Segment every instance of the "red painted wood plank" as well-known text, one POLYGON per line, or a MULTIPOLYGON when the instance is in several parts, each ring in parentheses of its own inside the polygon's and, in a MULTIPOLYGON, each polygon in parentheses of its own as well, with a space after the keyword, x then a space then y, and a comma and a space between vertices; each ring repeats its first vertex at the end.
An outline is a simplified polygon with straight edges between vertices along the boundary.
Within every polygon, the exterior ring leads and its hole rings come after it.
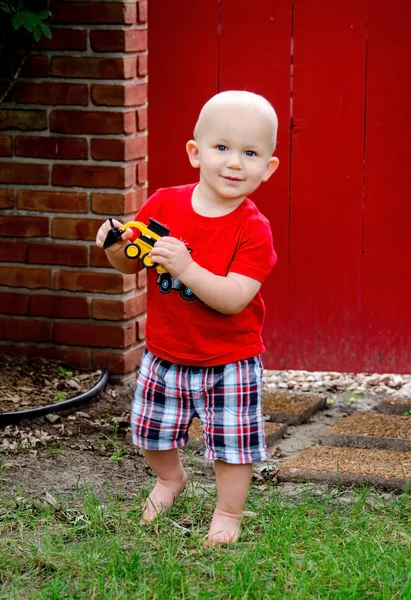
POLYGON ((253 199, 272 224, 275 244, 279 259, 273 273, 265 285, 263 294, 266 305, 266 319, 264 337, 267 349, 264 358, 266 368, 284 368, 288 351, 287 316, 288 263, 289 165, 290 84, 291 52, 292 0, 277 2, 270 0, 261 0, 256 4, 251 4, 247 1, 231 0, 220 0, 220 91, 231 89, 241 89, 255 92, 263 95, 274 105, 279 118, 279 132, 276 153, 280 160, 280 167, 276 174, 253 195, 253 199))
POLYGON ((372 2, 369 21, 366 132, 364 248, 363 263, 364 357, 366 368, 370 370, 404 372, 411 372, 411 210, 409 168, 411 156, 410 146, 411 128, 409 109, 411 105, 411 80, 410 76, 411 48, 409 37, 409 25, 411 17, 411 4, 406 0, 394 0, 387 6, 372 2))
POLYGON ((181 0, 174 2, 167 0, 155 0, 148 3, 149 41, 148 67, 149 73, 148 95, 149 103, 148 143, 149 165, 149 193, 160 187, 182 184, 197 180, 198 174, 189 164, 185 149, 186 142, 192 138, 193 129, 199 112, 204 102, 217 92, 218 78, 218 0, 208 0, 200 3, 189 0, 181 0))
POLYGON ((294 61, 291 206, 290 229, 290 331, 292 347, 287 364, 288 368, 351 370, 359 370, 361 366, 361 338, 360 317, 362 186, 365 59, 365 0, 350 0, 334 2, 327 0, 294 0, 294 61))

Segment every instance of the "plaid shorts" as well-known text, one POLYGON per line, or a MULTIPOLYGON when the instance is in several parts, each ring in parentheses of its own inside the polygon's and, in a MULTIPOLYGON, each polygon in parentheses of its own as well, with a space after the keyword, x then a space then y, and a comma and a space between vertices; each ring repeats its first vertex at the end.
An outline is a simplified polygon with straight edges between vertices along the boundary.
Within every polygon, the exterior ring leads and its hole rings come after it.
POLYGON ((265 461, 267 457, 264 435, 264 424, 261 405, 261 385, 263 368, 260 357, 254 357, 215 367, 198 367, 178 365, 159 358, 146 350, 139 370, 131 414, 131 423, 133 443, 140 448, 151 450, 167 450, 185 446, 188 440, 188 429, 194 417, 198 416, 202 420, 205 443, 205 457, 211 460, 221 460, 229 463, 241 464, 265 461))

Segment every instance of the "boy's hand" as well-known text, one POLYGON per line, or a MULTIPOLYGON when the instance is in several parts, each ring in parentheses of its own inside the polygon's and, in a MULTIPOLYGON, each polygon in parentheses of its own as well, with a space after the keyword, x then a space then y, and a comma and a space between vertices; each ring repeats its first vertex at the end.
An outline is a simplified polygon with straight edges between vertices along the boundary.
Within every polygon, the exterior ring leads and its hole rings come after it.
POLYGON ((164 236, 155 243, 153 249, 150 253, 151 260, 165 267, 172 277, 179 279, 193 261, 185 244, 181 241, 173 237, 164 236))
MULTIPOLYGON (((115 254, 121 250, 122 252, 125 246, 130 238, 133 237, 133 232, 129 227, 122 235, 116 243, 106 249, 107 254, 115 254)), ((111 222, 107 219, 99 229, 97 233, 96 240, 96 245, 102 249, 108 233, 112 230, 111 222)), ((120 229, 124 226, 122 223, 116 220, 112 219, 113 224, 120 229)))

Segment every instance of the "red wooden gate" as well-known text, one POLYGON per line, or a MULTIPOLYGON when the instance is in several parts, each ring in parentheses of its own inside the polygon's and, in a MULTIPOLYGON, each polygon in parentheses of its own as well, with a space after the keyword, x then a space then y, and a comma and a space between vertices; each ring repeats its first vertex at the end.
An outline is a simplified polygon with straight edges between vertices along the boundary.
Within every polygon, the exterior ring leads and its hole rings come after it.
POLYGON ((149 4, 149 189, 193 181, 198 176, 189 165, 184 150, 201 106, 215 92, 230 89, 244 89, 264 94, 278 111, 280 126, 276 155, 280 158, 280 170, 252 197, 272 224, 279 261, 264 290, 267 313, 265 332, 266 347, 265 366, 278 369, 411 372, 411 201, 408 184, 411 90, 411 44, 408 33, 411 11, 409 0, 394 0, 388 5, 377 0, 256 0, 210 0, 206 2, 153 0, 149 4))

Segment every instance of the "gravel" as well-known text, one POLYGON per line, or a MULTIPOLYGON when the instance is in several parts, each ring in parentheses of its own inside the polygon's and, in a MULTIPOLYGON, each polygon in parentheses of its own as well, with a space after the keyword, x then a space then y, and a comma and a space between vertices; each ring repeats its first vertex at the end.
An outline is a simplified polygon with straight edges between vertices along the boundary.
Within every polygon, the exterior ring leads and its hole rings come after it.
POLYGON ((263 377, 263 384, 265 388, 273 390, 289 390, 297 392, 325 393, 329 394, 343 392, 350 392, 356 394, 384 395, 400 399, 411 399, 411 374, 401 374, 353 373, 347 373, 318 371, 312 372, 301 370, 289 370, 285 371, 265 370, 263 377))

